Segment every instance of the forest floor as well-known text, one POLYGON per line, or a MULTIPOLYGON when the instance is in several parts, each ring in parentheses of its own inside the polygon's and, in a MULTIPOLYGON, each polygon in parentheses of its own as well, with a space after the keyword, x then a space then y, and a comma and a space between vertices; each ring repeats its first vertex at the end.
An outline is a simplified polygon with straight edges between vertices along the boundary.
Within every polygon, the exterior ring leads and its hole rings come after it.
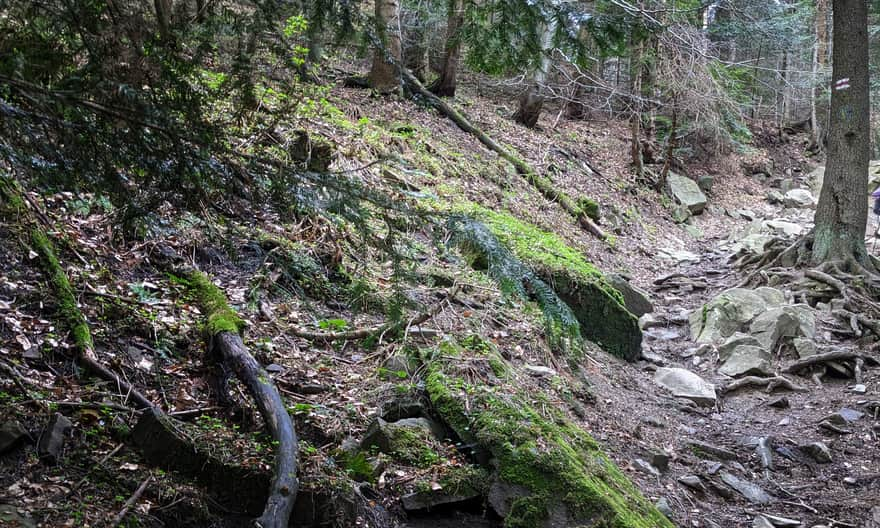
MULTIPOLYGON (((143 240, 121 240, 115 233, 114 216, 97 195, 33 194, 62 245, 61 256, 97 340, 99 356, 161 406, 192 424, 205 445, 246 470, 266 473, 271 446, 240 385, 232 383, 237 412, 218 409, 211 384, 217 368, 204 358, 200 313, 183 287, 156 264, 164 253, 174 252, 211 274, 248 323, 245 341, 282 391, 302 439, 300 471, 304 490, 297 512, 298 525, 332 525, 342 508, 353 510, 354 525, 389 526, 404 515, 397 499, 421 481, 434 482, 466 458, 451 441, 434 446, 438 458, 409 464, 386 460, 359 494, 364 503, 342 504, 333 492, 352 478, 340 462, 343 445, 360 437, 390 399, 422 388, 421 372, 400 359, 406 350, 435 347, 452 335, 462 342, 475 335, 499 350, 512 368, 512 382, 542 394, 590 433, 651 501, 666 500, 676 525, 684 527, 748 527, 760 513, 798 520, 802 526, 880 527, 880 454, 875 427, 880 374, 869 367, 864 374, 865 395, 852 392, 853 379, 826 378, 821 388, 801 377, 806 393, 767 392, 750 387, 722 396, 714 408, 700 408, 672 397, 651 380, 658 364, 684 367, 722 386, 727 380, 716 373, 717 355, 698 351, 690 336, 686 315, 743 277, 730 261, 730 246, 750 223, 735 211, 749 210, 758 218, 777 218, 783 211, 765 200, 774 176, 803 181, 810 167, 803 154, 806 138, 756 132, 755 145, 743 153, 702 156, 710 161, 688 165, 689 176, 715 176, 707 210, 683 226, 672 221, 669 200, 636 184, 627 163, 628 127, 615 120, 568 121, 546 111, 537 131, 526 130, 505 118, 514 110, 505 94, 466 83, 456 101, 484 131, 512 147, 572 196, 587 196, 599 202, 611 242, 602 242, 576 226, 564 212, 535 193, 512 171, 449 121, 402 99, 376 97, 365 91, 332 87, 317 106, 291 124, 331 138, 340 154, 332 169, 360 174, 369 184, 391 189, 405 179, 406 188, 445 202, 473 202, 492 210, 502 210, 557 234, 605 272, 620 272, 653 295, 657 325, 646 331, 643 349, 650 360, 625 363, 590 345, 579 377, 546 347, 540 318, 527 303, 506 298, 481 273, 448 263, 432 249, 430 231, 410 233, 417 243, 415 278, 402 294, 412 306, 441 308, 405 342, 319 343, 296 335, 297 331, 368 327, 384 321, 381 307, 394 295, 391 264, 342 241, 357 238, 333 223, 311 218, 290 225, 255 207, 219 220, 217 212, 157 211, 164 225, 143 240), (774 469, 764 469, 753 444, 763 436, 780 449, 820 440, 830 447, 832 463, 820 464, 774 455, 774 469), (767 504, 755 504, 722 486, 697 491, 678 480, 696 474, 706 486, 727 470, 760 487, 771 497, 767 504), (866 413, 839 435, 818 427, 820 420, 844 408, 858 409, 866 413), (669 456, 669 469, 655 475, 638 463, 662 452, 669 456), (718 446, 721 460, 696 453, 691 440, 718 446), (559 376, 532 377, 525 366, 551 366, 559 376), (687 277, 675 288, 655 281, 672 273, 687 277), (332 272, 341 265, 364 280, 342 280, 332 272), (756 178, 751 168, 775 160, 766 177, 756 178), (685 250, 695 255, 698 262, 679 262, 671 253, 685 250), (459 296, 447 296, 451 281, 464 285, 459 296), (359 168, 378 158, 393 160, 370 169, 359 168), (782 395, 788 400, 786 409, 768 405, 782 395), (292 264, 289 255, 308 256, 292 264)), ((20 448, 0 457, 0 526, 107 526, 142 482, 148 486, 120 526, 241 526, 245 517, 213 499, 210 486, 152 466, 127 442, 136 417, 114 387, 88 380, 69 358, 70 339, 54 316, 52 294, 42 278, 37 254, 18 250, 24 237, 9 218, 0 225, 0 360, 16 367, 16 376, 0 375, 0 425, 18 420, 36 441, 50 415, 59 411, 71 420, 73 432, 57 465, 42 462, 32 449, 20 448)), ((410 521, 410 526, 494 526, 499 524, 472 504, 466 516, 444 509, 410 521)))

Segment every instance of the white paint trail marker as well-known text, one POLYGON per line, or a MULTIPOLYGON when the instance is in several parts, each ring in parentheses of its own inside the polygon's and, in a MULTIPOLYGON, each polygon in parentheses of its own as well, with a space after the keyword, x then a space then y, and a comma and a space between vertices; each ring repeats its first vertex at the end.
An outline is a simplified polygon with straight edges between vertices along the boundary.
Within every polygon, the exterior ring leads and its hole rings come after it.
POLYGON ((845 90, 850 88, 850 78, 843 78, 838 80, 834 84, 834 90, 837 91, 845 90))

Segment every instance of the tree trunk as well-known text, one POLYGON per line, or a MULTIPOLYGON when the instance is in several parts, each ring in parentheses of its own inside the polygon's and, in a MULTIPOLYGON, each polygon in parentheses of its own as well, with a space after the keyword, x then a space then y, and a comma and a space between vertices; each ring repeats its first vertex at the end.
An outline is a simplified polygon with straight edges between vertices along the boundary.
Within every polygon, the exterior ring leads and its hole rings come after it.
POLYGON ((458 64, 461 50, 460 31, 463 24, 464 10, 464 0, 449 0, 448 9, 446 40, 446 48, 441 72, 439 78, 428 88, 431 92, 440 97, 454 97, 456 89, 458 64))
POLYGON ((833 68, 827 161, 824 180, 816 213, 812 254, 813 263, 818 264, 829 261, 854 259, 858 262, 871 267, 864 241, 868 210, 867 203, 867 176, 869 157, 869 92, 867 8, 865 0, 833 0, 833 68))
POLYGON ((171 24, 173 8, 172 0, 154 0, 154 7, 161 37, 163 41, 170 42, 172 38, 171 35, 171 24))
POLYGON ((642 85, 642 63, 643 43, 634 44, 631 60, 630 77, 631 75, 631 95, 632 99, 630 123, 631 125, 631 157, 633 166, 637 179, 642 179, 644 172, 641 141, 641 113, 642 107, 641 103, 642 85))
POLYGON ((401 54, 401 46, 398 21, 399 15, 399 5, 398 0, 375 0, 375 25, 377 36, 385 49, 376 48, 374 52, 371 70, 368 77, 368 83, 371 88, 384 93, 394 91, 399 87, 398 72, 394 63, 400 64, 401 54), (394 62, 389 62, 385 56, 386 52, 390 54, 394 62))
POLYGON ((403 62, 407 69, 411 71, 421 82, 425 82, 425 78, 427 71, 427 54, 428 50, 426 41, 427 35, 426 28, 421 21, 414 21, 414 25, 407 25, 404 30, 403 41, 403 62))
POLYGON ((556 23, 553 19, 545 23, 541 37, 541 54, 540 65, 534 73, 531 85, 521 96, 519 100, 519 107, 513 117, 515 121, 530 128, 536 126, 538 120, 545 101, 544 90, 544 85, 548 77, 551 65, 552 39, 556 23))
POLYGON ((822 149, 824 126, 823 112, 820 106, 819 98, 820 94, 819 79, 827 65, 828 45, 828 0, 817 0, 815 18, 815 42, 813 52, 812 70, 814 86, 811 91, 811 124, 813 145, 818 151, 822 149))

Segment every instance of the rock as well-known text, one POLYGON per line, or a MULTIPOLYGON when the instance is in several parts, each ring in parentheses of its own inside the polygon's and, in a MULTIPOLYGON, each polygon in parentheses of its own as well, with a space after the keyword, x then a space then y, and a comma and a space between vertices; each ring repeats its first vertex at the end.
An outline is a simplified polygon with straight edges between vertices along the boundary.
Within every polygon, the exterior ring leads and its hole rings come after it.
POLYGON ((523 368, 531 375, 537 377, 551 377, 557 374, 555 370, 551 368, 544 366, 527 365, 523 368))
POLYGON ((657 369, 654 378, 654 382, 670 391, 675 396, 689 399, 700 405, 710 406, 715 404, 716 399, 715 386, 693 373, 685 369, 677 368, 668 368, 662 367, 657 369))
POLYGON ((683 224, 689 220, 692 216, 689 210, 686 206, 678 204, 673 207, 671 213, 672 220, 676 223, 683 224))
POLYGON ((778 219, 774 220, 768 220, 763 222, 763 225, 777 234, 781 234, 787 237, 793 237, 801 235, 805 231, 805 227, 799 224, 778 219))
POLYGON ((483 475, 479 482, 470 482, 485 472, 481 471, 475 473, 467 472, 462 482, 456 480, 454 489, 445 489, 438 483, 428 484, 430 489, 407 494, 401 497, 401 505, 406 512, 416 512, 430 510, 439 506, 467 503, 479 498, 485 493, 486 475, 483 475))
POLYGON ((766 197, 767 202, 772 205, 781 204, 785 199, 783 194, 775 189, 772 189, 767 192, 766 197))
POLYGON ((811 338, 815 336, 815 313, 805 305, 789 305, 770 309, 762 313, 752 321, 749 327, 749 333, 755 337, 764 349, 770 351, 775 350, 780 338, 803 336, 811 338))
POLYGON ((765 517, 760 515, 755 517, 753 521, 752 528, 774 528, 774 525, 765 517))
POLYGON ((703 238, 703 231, 696 226, 687 224, 683 226, 684 231, 694 239, 699 239, 703 238))
POLYGON ((863 417, 864 413, 857 411, 853 409, 844 407, 838 412, 823 418, 826 420, 835 425, 845 425, 857 421, 863 417))
POLYGON ((720 475, 722 481, 727 485, 739 493, 750 502, 757 504, 766 504, 772 502, 772 497, 765 492, 762 488, 750 482, 738 478, 731 474, 723 471, 720 475))
POLYGON ((695 253, 684 250, 678 250, 670 248, 661 248, 657 250, 657 255, 662 258, 673 261, 675 264, 690 263, 700 263, 700 256, 695 253))
POLYGON ((787 397, 780 397, 773 400, 768 403, 768 406, 783 409, 791 407, 789 401, 787 397))
POLYGON ((656 452, 652 454, 650 464, 661 472, 666 472, 669 468, 669 464, 671 457, 667 453, 663 452, 656 452))
POLYGON ((693 489, 700 491, 706 491, 699 476, 695 475, 686 475, 679 478, 678 482, 687 487, 693 489))
POLYGON ((36 528, 36 523, 27 517, 26 517, 14 506, 10 504, 0 504, 0 526, 7 526, 11 528, 36 528))
POLYGON ((642 359, 646 361, 655 365, 662 366, 666 365, 666 359, 662 356, 646 348, 643 348, 642 353, 642 359))
POLYGON ((732 461, 738 458, 737 454, 727 449, 711 444, 697 440, 691 440, 686 443, 687 445, 696 456, 703 458, 707 456, 721 460, 725 460, 732 461))
POLYGON ((723 292, 708 302, 702 308, 692 312, 689 318, 692 338, 699 343, 719 341, 732 335, 742 327, 767 310, 768 306, 764 296, 756 291, 742 288, 733 288, 723 292))
POLYGON ((392 422, 388 422, 378 417, 369 427, 360 445, 361 450, 369 451, 374 448, 381 452, 394 456, 404 463, 418 463, 427 450, 431 449, 432 440, 444 436, 443 428, 439 424, 425 418, 409 418, 392 422))
POLYGON ((715 176, 708 175, 704 175, 697 178, 697 185, 700 190, 706 193, 711 192, 711 190, 714 185, 715 176))
POLYGON ((812 442, 812 443, 801 445, 798 448, 801 452, 810 457, 817 462, 821 464, 830 463, 832 462, 832 457, 831 452, 827 445, 822 442, 812 442))
POLYGON ((284 371, 285 369, 283 366, 273 363, 266 366, 265 369, 268 373, 279 373, 284 371))
POLYGON ((633 467, 643 472, 651 475, 656 477, 660 477, 660 471, 656 468, 646 461, 640 458, 636 458, 633 462, 633 467))
MULTIPOLYGON (((862 384, 857 384, 851 387, 850 386, 850 391, 857 394, 866 394, 867 390, 866 385, 862 384)), ((0 452, 2 452, 2 449, 0 449, 0 452)))
POLYGON ((734 218, 739 217, 751 222, 757 219, 758 215, 754 211, 747 209, 739 209, 734 212, 735 213, 734 218))
POLYGON ((771 235, 762 233, 753 233, 740 238, 732 248, 733 253, 739 253, 741 250, 751 254, 763 254, 766 243, 774 239, 771 235))
POLYGON ((796 188, 796 183, 794 179, 790 178, 784 178, 779 183, 779 188, 782 193, 786 193, 796 188))
POLYGON ((736 377, 749 374, 766 375, 770 375, 772 371, 771 363, 772 357, 769 352, 759 346, 742 345, 735 348, 719 369, 719 372, 727 376, 736 377))
POLYGON ((697 183, 689 178, 670 172, 667 177, 667 189, 671 197, 680 204, 686 206, 691 214, 697 215, 703 212, 707 203, 707 199, 704 193, 700 189, 697 183))
POLYGON ((773 470, 774 466, 772 452, 772 437, 760 437, 755 449, 763 468, 773 470))
POLYGON ((817 344, 812 339, 806 338, 795 338, 792 342, 798 357, 802 359, 808 357, 818 354, 817 344))
POLYGON ((608 274, 606 277, 609 283, 623 295, 625 307, 638 318, 654 310, 652 302, 648 293, 642 289, 632 284, 623 277, 617 274, 608 274))
POLYGON ((648 313, 640 317, 638 322, 640 330, 646 330, 650 328, 656 327, 660 327, 665 326, 666 322, 657 318, 655 315, 648 313))
POLYGON ((380 407, 379 414, 384 421, 391 422, 395 422, 403 419, 412 418, 423 417, 427 416, 426 411, 422 402, 418 397, 408 394, 400 395, 382 403, 380 407))
POLYGON ((38 445, 38 455, 43 462, 50 465, 54 465, 59 461, 65 440, 67 435, 72 429, 73 425, 65 416, 59 413, 55 413, 50 419, 40 438, 38 445))
POLYGON ((0 428, 0 456, 16 448, 23 443, 33 441, 29 433, 19 422, 12 420, 4 423, 0 428))
POLYGON ((661 497, 655 504, 656 509, 665 516, 670 519, 672 518, 674 514, 670 506, 666 497, 661 497))
POLYGON ((792 189, 784 194, 783 201, 784 206, 790 208, 815 208, 816 204, 815 200, 811 192, 806 189, 792 189))
POLYGON ((742 346, 760 346, 760 343, 751 335, 739 332, 735 332, 734 334, 727 338, 727 340, 717 348, 720 362, 726 361, 736 349, 742 346))

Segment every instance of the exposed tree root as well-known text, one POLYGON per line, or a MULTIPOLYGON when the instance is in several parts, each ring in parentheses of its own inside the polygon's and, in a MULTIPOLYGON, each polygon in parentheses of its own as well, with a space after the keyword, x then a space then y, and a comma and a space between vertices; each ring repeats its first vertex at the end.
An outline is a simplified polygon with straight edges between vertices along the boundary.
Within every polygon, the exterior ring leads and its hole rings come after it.
POLYGON ((444 298, 429 310, 407 320, 391 323, 386 323, 375 327, 338 332, 317 332, 295 327, 290 332, 299 337, 316 341, 328 342, 344 340, 359 340, 374 336, 382 337, 389 334, 394 335, 401 331, 407 331, 411 327, 420 325, 437 315, 442 309, 445 303, 453 299, 461 287, 457 284, 452 287, 444 298))
POLYGON ((201 272, 188 270, 183 274, 188 286, 195 295, 202 310, 207 316, 206 325, 209 353, 214 355, 233 370, 238 378, 247 388, 254 400, 276 444, 275 453, 275 468, 269 496, 262 514, 254 523, 261 528, 286 528, 296 499, 299 483, 297 477, 298 440, 291 420, 283 400, 268 374, 252 356, 242 341, 240 333, 244 326, 243 322, 229 306, 223 293, 201 272))
POLYGON ((67 276, 58 259, 53 244, 35 219, 22 198, 25 194, 16 182, 8 178, 0 178, 0 196, 3 200, 2 213, 10 215, 17 215, 18 224, 28 233, 32 248, 40 257, 44 272, 57 298, 59 314, 71 332, 79 360, 90 371, 97 376, 115 385, 118 391, 125 399, 133 401, 139 409, 151 408, 155 405, 131 384, 101 363, 96 354, 89 326, 77 304, 76 296, 67 276))
POLYGON ((766 386, 767 392, 771 392, 777 388, 784 388, 794 392, 808 392, 806 388, 796 384, 784 377, 780 376, 765 377, 751 376, 748 376, 735 380, 730 383, 725 385, 720 388, 720 392, 724 394, 735 391, 746 386, 766 386))
POLYGON ((878 362, 877 358, 872 357, 862 353, 850 350, 834 350, 829 352, 818 354, 801 359, 794 362, 784 368, 782 372, 789 373, 796 373, 810 366, 821 364, 834 361, 855 360, 878 362))

